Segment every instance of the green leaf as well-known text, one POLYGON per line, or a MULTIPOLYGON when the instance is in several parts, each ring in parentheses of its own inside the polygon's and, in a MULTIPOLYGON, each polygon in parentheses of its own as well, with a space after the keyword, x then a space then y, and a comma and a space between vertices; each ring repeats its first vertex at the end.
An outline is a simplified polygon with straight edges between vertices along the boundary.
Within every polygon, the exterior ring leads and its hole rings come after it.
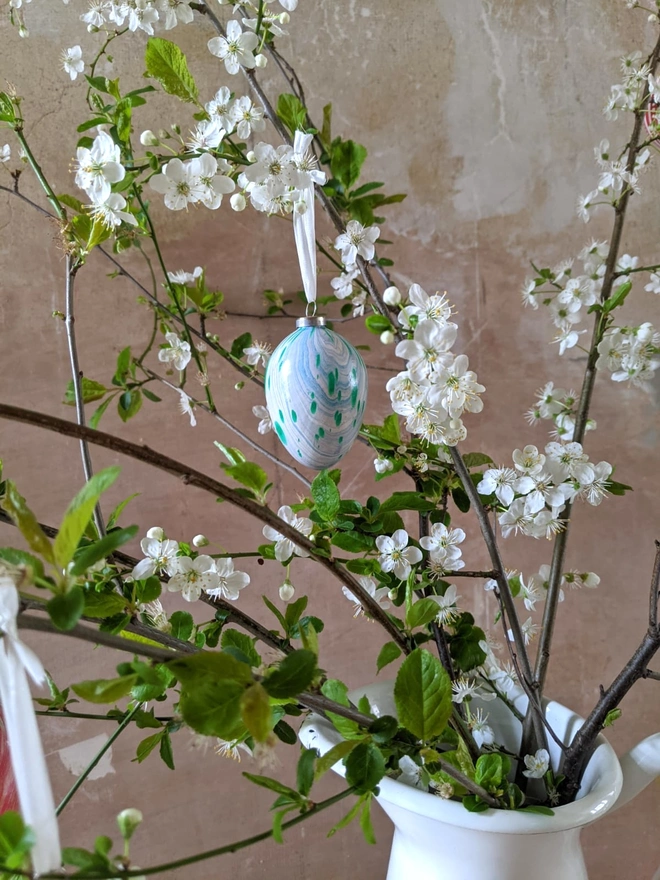
POLYGON ((391 322, 385 317, 379 314, 371 314, 365 320, 365 326, 372 334, 379 335, 385 331, 392 330, 391 322))
POLYGON ((250 347, 252 344, 253 338, 251 333, 247 332, 242 334, 233 341, 230 352, 233 357, 240 360, 244 355, 244 349, 250 347))
POLYGON ((530 805, 525 807, 520 808, 521 811, 536 813, 548 816, 555 816, 554 810, 548 807, 540 805, 530 805))
POLYGON ((440 734, 446 725, 452 713, 451 682, 441 663, 427 651, 417 648, 403 662, 397 675, 394 688, 394 695, 399 721, 405 727, 420 740, 428 740, 440 734))
POLYGON ((280 719, 274 727, 273 731, 282 742, 289 745, 295 745, 297 742, 297 736, 296 731, 286 722, 280 719))
POLYGON ((192 615, 188 612, 180 611, 176 611, 170 616, 171 633, 174 637, 185 641, 189 640, 193 632, 194 624, 192 615))
POLYGON ((301 803, 301 798, 298 792, 274 779, 260 775, 244 772, 242 775, 255 784, 290 798, 293 803, 301 803))
POLYGON ((297 788, 300 794, 306 797, 309 795, 315 778, 315 762, 319 754, 317 750, 313 748, 303 748, 297 766, 297 788))
POLYGON ((463 456, 463 460, 467 468, 473 467, 477 467, 488 464, 493 464, 493 461, 491 457, 484 453, 478 452, 473 453, 468 453, 463 456))
POLYGON ((333 747, 316 761, 314 779, 319 779, 336 764, 348 756, 352 750, 356 747, 357 743, 355 740, 342 740, 333 747))
POLYGON ((360 816, 360 824, 365 840, 368 844, 375 845, 376 841, 375 835, 371 819, 371 808, 372 798, 367 796, 364 801, 364 802, 360 816))
POLYGON ((420 494, 416 492, 394 492, 390 497, 381 503, 380 512, 408 510, 427 512, 435 508, 435 503, 425 498, 420 494))
MULTIPOLYGON (((0 817, 0 862, 10 868, 21 869, 25 867, 26 857, 34 845, 36 839, 31 829, 25 825, 19 813, 10 810, 3 813, 0 817)), ((2 877, 8 877, 4 873, 2 877)))
POLYGON ((89 480, 72 501, 63 519, 53 545, 53 550, 57 564, 64 569, 72 559, 87 526, 91 518, 96 504, 102 493, 114 483, 120 472, 120 467, 114 466, 100 471, 89 480))
POLYGON ((307 123, 307 115, 305 107, 295 95, 284 93, 279 95, 276 110, 277 115, 287 128, 292 135, 298 130, 305 130, 307 123))
POLYGON ((374 790, 385 774, 385 763, 382 753, 373 743, 363 742, 357 744, 345 760, 346 774, 346 782, 359 793, 363 793, 374 790))
MULTIPOLYGON (((102 384, 93 380, 83 377, 81 381, 81 389, 83 402, 86 403, 92 402, 103 398, 109 389, 102 384)), ((73 406, 75 405, 75 393, 73 380, 70 380, 66 388, 64 403, 73 406)))
POLYGON ((132 674, 113 679, 88 680, 72 685, 72 690, 79 696, 89 702, 97 704, 114 703, 129 694, 132 689, 137 683, 139 678, 137 673, 132 674))
POLYGON ((296 696, 305 690, 312 682, 316 674, 317 659, 314 653, 308 650, 301 649, 291 653, 284 658, 276 669, 269 673, 262 683, 272 697, 280 699, 296 696))
POLYGON ((384 644, 379 653, 377 660, 377 672, 380 672, 384 667, 398 658, 402 654, 400 647, 395 642, 391 641, 384 644))
POLYGON ((462 487, 456 487, 451 490, 452 498, 458 509, 464 513, 469 511, 470 507, 470 501, 468 496, 462 487))
POLYGON ((333 521, 339 512, 340 502, 340 495, 336 485, 329 475, 325 470, 319 473, 312 482, 311 489, 311 494, 315 505, 315 509, 324 521, 329 522, 333 521))
POLYGON ((475 795, 466 795, 462 801, 464 807, 470 812, 483 812, 489 809, 488 804, 475 795))
POLYGON ((143 762, 154 749, 160 745, 164 734, 164 730, 158 733, 148 736, 139 743, 137 747, 135 761, 139 763, 143 762))
POLYGON ((605 488, 612 494, 618 496, 622 496, 628 491, 633 491, 632 487, 623 483, 618 482, 610 480, 605 484, 605 488))
POLYGON ((140 493, 133 493, 118 504, 111 513, 108 519, 108 528, 112 529, 115 525, 126 507, 132 500, 140 495, 140 493))
POLYGON ((375 544, 375 539, 369 535, 358 532, 350 531, 352 532, 338 532, 333 535, 331 543, 344 551, 357 553, 364 552, 372 549, 375 544))
POLYGON ((478 759, 475 766, 475 782, 479 785, 488 790, 494 790, 500 787, 502 782, 510 771, 511 763, 507 756, 495 753, 481 755, 478 759))
POLYGON ((100 560, 110 555, 113 551, 133 538, 137 534, 138 526, 131 526, 126 528, 109 531, 102 539, 86 547, 76 554, 71 569, 71 575, 76 576, 81 575, 90 567, 100 560))
POLYGON ((0 559, 15 566, 23 566, 27 569, 28 575, 28 580, 32 581, 34 578, 43 579, 45 575, 44 567, 42 561, 26 551, 20 550, 13 548, 0 548, 0 559))
POLYGON ((11 480, 7 480, 5 484, 5 493, 2 502, 2 506, 9 515, 33 551, 49 562, 55 565, 55 558, 52 545, 50 541, 43 531, 36 518, 11 480))
POLYGON ((302 614, 306 610, 308 602, 308 596, 303 596, 295 601, 287 604, 285 615, 286 624, 288 629, 290 629, 296 625, 300 619, 302 614))
POLYGON ((223 469, 235 480, 245 486, 251 489, 259 496, 263 495, 269 482, 269 478, 267 474, 260 466, 253 462, 245 461, 232 466, 228 465, 222 465, 223 469))
POLYGON ((84 613, 86 617, 99 618, 104 618, 111 617, 124 611, 127 606, 127 600, 122 596, 115 592, 109 593, 98 593, 90 591, 84 594, 84 613))
MULTIPOLYGON (((358 723, 332 712, 327 712, 328 717, 339 733, 346 739, 354 739, 363 735, 358 723)), ((322 685, 321 690, 324 695, 335 702, 346 707, 350 706, 347 694, 348 690, 344 683, 335 679, 328 679, 322 685)))
POLYGON ((140 388, 133 388, 124 392, 119 396, 117 409, 120 417, 124 423, 137 414, 142 407, 143 399, 140 388))
POLYGON ((609 727, 613 725, 622 715, 622 711, 619 707, 611 710, 607 713, 606 717, 603 723, 603 728, 609 727))
POLYGON ((326 150, 328 149, 331 142, 331 132, 332 110, 332 104, 330 103, 323 106, 323 122, 320 134, 320 139, 326 150))
POLYGON ((241 718, 240 705, 245 688, 243 684, 232 680, 215 681, 205 678, 197 681, 193 687, 184 686, 179 703, 179 708, 185 722, 197 732, 209 736, 216 736, 229 741, 239 738, 245 734, 245 727, 241 718))
POLYGON ((114 397, 108 397, 95 411, 89 421, 89 427, 95 430, 98 428, 98 425, 103 415, 112 401, 114 397))
POLYGON ((363 801, 361 797, 343 818, 336 823, 336 825, 331 828, 327 835, 328 838, 332 837, 336 832, 348 826, 358 814, 362 807, 363 801))
POLYGON ((406 625, 411 629, 426 625, 437 617, 439 610, 438 604, 431 598, 422 598, 413 604, 406 615, 406 625))
POLYGON ((622 305, 632 288, 632 281, 627 281, 620 285, 617 289, 603 304, 602 308, 604 313, 608 313, 610 312, 619 306, 622 305))
POLYGON ((176 96, 187 103, 198 103, 198 91, 196 83, 189 70, 185 56, 179 47, 174 43, 161 38, 151 37, 147 43, 145 58, 146 71, 148 75, 158 80, 166 92, 176 96))
POLYGON ((243 723, 256 742, 261 743, 266 742, 273 726, 273 718, 268 694, 260 683, 256 682, 242 693, 240 704, 240 712, 243 723))
POLYGON ((253 679, 249 665, 243 663, 223 652, 201 652, 184 657, 179 657, 168 664, 168 668, 177 679, 185 686, 195 686, 198 681, 205 679, 213 681, 224 680, 233 681, 244 685, 251 684, 253 679))
POLYGON ((171 771, 175 769, 171 739, 168 730, 165 730, 162 735, 159 752, 160 756, 163 761, 171 771))
POLYGON ((65 593, 55 595, 46 604, 46 609, 54 625, 62 631, 69 631, 75 627, 83 613, 85 606, 85 598, 82 587, 75 585, 65 593))
POLYGON ((349 191, 357 181, 360 175, 362 167, 367 156, 367 151, 365 147, 350 140, 333 143, 330 164, 332 174, 342 185, 345 191, 349 191))
POLYGON ((224 651, 242 662, 247 664, 252 667, 259 667, 261 664, 261 658, 255 648, 255 641, 247 634, 235 629, 228 629, 223 631, 221 639, 221 646, 224 651))

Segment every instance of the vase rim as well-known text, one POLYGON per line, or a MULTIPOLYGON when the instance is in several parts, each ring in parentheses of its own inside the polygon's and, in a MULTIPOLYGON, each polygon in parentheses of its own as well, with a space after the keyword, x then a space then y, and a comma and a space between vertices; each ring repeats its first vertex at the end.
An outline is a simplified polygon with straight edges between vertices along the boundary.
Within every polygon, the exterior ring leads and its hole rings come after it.
MULTIPOLYGON (((470 813, 459 801, 447 800, 385 776, 379 784, 378 800, 443 823, 484 832, 516 834, 556 833, 578 828, 594 822, 613 808, 622 789, 623 775, 617 756, 608 741, 601 734, 597 740, 597 747, 588 765, 589 788, 577 801, 555 808, 552 816, 532 812, 490 809, 477 813, 470 813)), ((305 746, 318 748, 322 755, 343 739, 330 722, 315 714, 311 714, 300 727, 299 736, 305 746)), ((543 700, 546 716, 552 716, 562 723, 571 739, 583 720, 570 709, 555 701, 543 700)), ((351 692, 348 696, 355 705, 363 695, 378 699, 392 692, 394 681, 384 681, 351 692)), ((514 700, 515 707, 524 714, 528 699, 523 693, 514 700)), ((339 762, 332 769, 341 775, 345 775, 345 769, 339 762)))

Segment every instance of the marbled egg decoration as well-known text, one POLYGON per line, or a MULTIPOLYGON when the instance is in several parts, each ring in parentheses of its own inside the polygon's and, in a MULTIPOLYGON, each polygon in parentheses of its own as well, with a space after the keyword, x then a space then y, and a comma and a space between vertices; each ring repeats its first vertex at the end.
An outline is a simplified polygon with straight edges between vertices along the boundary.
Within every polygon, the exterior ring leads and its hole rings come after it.
POLYGON ((358 435, 364 417, 368 384, 366 367, 358 351, 340 335, 326 327, 324 318, 302 318, 297 321, 297 329, 277 346, 268 363, 265 379, 266 402, 275 432, 291 456, 302 465, 318 471, 333 466, 347 453, 358 435))

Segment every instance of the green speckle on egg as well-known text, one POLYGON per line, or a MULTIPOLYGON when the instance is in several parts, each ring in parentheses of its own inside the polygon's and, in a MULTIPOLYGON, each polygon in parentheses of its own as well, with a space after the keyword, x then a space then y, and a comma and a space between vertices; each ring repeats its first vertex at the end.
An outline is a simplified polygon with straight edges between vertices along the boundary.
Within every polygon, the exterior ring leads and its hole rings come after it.
POLYGON ((334 415, 334 419, 336 426, 340 426, 342 420, 342 416, 341 412, 337 411, 334 415))
POLYGON ((328 393, 333 396, 335 389, 335 371, 328 373, 328 393))
POLYGON ((315 414, 317 410, 317 402, 315 401, 313 401, 310 407, 310 410, 312 414, 315 414))
POLYGON ((297 413, 294 411, 296 410, 291 410, 291 417, 294 423, 297 422, 297 413))
POLYGON ((325 435, 325 431, 323 427, 319 427, 318 432, 318 434, 322 439, 325 435))
POLYGON ((321 357, 320 353, 317 353, 316 356, 316 365, 317 367, 320 366, 321 361, 321 357))
POLYGON ((282 443, 286 445, 286 438, 282 426, 279 422, 275 422, 275 429, 282 443))
POLYGON ((354 386, 351 391, 351 408, 355 408, 357 402, 358 392, 357 386, 354 386))

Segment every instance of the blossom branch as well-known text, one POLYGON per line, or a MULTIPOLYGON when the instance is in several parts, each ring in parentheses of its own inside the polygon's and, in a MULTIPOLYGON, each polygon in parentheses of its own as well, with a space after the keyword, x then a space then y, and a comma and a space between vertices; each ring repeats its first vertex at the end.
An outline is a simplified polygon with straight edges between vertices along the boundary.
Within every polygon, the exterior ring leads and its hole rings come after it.
MULTIPOLYGON (((79 425, 85 425, 84 402, 82 388, 82 373, 80 369, 77 348, 75 330, 74 295, 74 287, 76 276, 81 264, 75 260, 67 253, 65 257, 65 270, 66 274, 65 289, 65 322, 74 396, 77 421, 79 425)), ((93 477, 93 471, 89 447, 86 440, 80 439, 80 448, 84 475, 87 482, 93 477)), ((105 534, 105 526, 99 501, 94 508, 93 517, 99 538, 105 534)))
POLYGON ((0 403, 0 417, 28 424, 78 439, 85 438, 91 443, 138 460, 183 479, 184 484, 195 486, 238 507, 268 525, 303 549, 361 600, 362 607, 382 626, 405 653, 409 653, 411 649, 407 638, 389 616, 353 576, 332 557, 326 555, 312 542, 268 508, 244 497, 226 485, 180 462, 153 450, 147 446, 135 444, 113 435, 83 427, 53 416, 0 403))

